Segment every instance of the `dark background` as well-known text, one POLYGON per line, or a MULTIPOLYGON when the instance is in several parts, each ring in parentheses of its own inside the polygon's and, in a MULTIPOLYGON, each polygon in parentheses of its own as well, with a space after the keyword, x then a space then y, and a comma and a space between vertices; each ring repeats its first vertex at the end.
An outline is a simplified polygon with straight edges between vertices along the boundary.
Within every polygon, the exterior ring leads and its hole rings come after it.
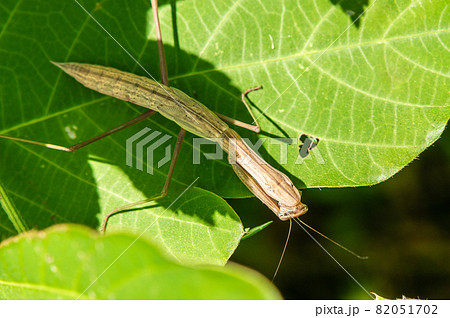
MULTIPOLYGON (((447 128, 440 139, 400 172, 381 184, 369 187, 332 189, 307 189, 303 191, 303 202, 309 206, 309 212, 300 218, 306 223, 359 254, 368 256, 368 260, 360 260, 317 235, 318 240, 367 290, 388 298, 401 298, 403 294, 408 297, 426 299, 450 299, 450 221, 447 214, 450 209, 450 134, 447 128)), ((286 299, 370 299, 367 294, 294 222, 289 245, 279 272, 274 282, 286 299)), ((258 200, 254 199, 228 200, 236 211, 246 211, 240 214, 245 227, 253 227, 273 219, 272 224, 260 233, 242 242, 231 260, 255 269, 271 279, 275 271, 290 224, 280 220, 258 200)))

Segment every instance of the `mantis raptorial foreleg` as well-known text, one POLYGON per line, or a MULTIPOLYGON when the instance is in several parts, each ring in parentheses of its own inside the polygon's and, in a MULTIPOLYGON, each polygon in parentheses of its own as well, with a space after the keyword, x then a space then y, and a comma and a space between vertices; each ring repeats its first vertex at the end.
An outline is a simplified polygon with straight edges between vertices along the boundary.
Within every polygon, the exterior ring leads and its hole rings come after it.
POLYGON ((244 104, 251 116, 255 125, 247 124, 224 115, 217 113, 216 114, 219 118, 226 122, 255 132, 258 133, 260 132, 260 126, 250 107, 249 106, 246 101, 246 96, 251 92, 262 88, 262 86, 257 86, 259 87, 254 87, 246 90, 246 91, 242 93, 241 98, 243 104, 244 104))

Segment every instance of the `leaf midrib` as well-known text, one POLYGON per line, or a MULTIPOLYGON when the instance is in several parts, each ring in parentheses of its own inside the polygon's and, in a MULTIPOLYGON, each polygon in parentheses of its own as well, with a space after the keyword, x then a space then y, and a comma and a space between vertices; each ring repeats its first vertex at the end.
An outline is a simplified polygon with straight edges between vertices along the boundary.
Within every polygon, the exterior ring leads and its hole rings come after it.
POLYGON ((362 42, 344 46, 338 46, 334 48, 316 50, 289 55, 286 56, 268 59, 252 62, 232 65, 215 68, 208 68, 198 71, 181 74, 169 77, 170 80, 174 80, 187 78, 213 72, 227 71, 235 69, 246 68, 259 65, 265 65, 282 61, 286 61, 292 59, 305 57, 322 54, 326 52, 335 52, 368 46, 384 44, 388 44, 391 42, 399 40, 410 39, 413 37, 418 37, 428 35, 436 35, 440 33, 449 32, 450 29, 444 29, 440 30, 436 30, 407 35, 403 36, 399 36, 381 40, 362 42))

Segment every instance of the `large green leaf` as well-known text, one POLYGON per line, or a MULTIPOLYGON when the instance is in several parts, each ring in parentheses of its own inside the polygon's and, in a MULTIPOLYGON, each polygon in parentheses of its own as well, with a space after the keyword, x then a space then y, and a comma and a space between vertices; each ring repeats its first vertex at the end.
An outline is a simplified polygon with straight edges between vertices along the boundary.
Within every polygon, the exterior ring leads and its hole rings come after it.
POLYGON ((279 299, 280 295, 274 286, 264 277, 249 269, 235 265, 224 267, 211 266, 198 268, 181 266, 168 260, 159 253, 158 249, 144 239, 137 239, 130 235, 116 234, 101 236, 86 227, 70 225, 58 225, 43 231, 32 231, 5 241, 0 247, 0 299, 76 299, 81 295, 80 299, 279 299))
MULTIPOLYGON (((67 145, 84 140, 136 116, 142 109, 89 91, 55 69, 50 60, 62 61, 67 59, 82 61, 94 58, 96 63, 105 65, 114 60, 117 68, 134 71, 133 63, 122 51, 109 47, 113 43, 74 2, 48 1, 2 2, 0 14, 0 55, 1 103, 0 132, 32 139, 67 145)), ((82 223, 97 228, 107 213, 117 207, 157 195, 161 192, 168 169, 167 164, 150 175, 126 164, 125 140, 146 126, 176 137, 176 125, 155 116, 154 120, 138 125, 73 154, 59 152, 39 147, 4 140, 0 140, 0 178, 9 197, 16 205, 26 226, 30 228, 42 228, 60 222, 82 223)), ((224 264, 234 251, 243 233, 243 228, 237 215, 221 197, 198 187, 198 181, 186 193, 181 194, 197 178, 209 178, 208 172, 198 175, 191 172, 191 136, 186 139, 168 195, 165 199, 149 204, 149 208, 115 216, 110 221, 108 231, 125 228, 139 234, 150 225, 145 234, 166 249, 166 253, 185 263, 224 264)), ((93 12, 112 33, 122 33, 120 42, 135 39, 124 45, 137 57, 155 48, 155 43, 142 36, 148 26, 146 12, 151 12, 147 2, 141 1, 138 6, 128 7, 125 3, 105 2, 103 9, 93 12), (124 7, 135 14, 127 16, 126 26, 116 25, 117 29, 112 28, 117 16, 122 16, 124 7)), ((8 218, 16 214, 0 213, 1 237, 12 235, 17 231, 8 218)), ((83 3, 91 10, 95 8, 95 1, 83 3)), ((154 156, 162 158, 165 150, 163 146, 154 156)), ((218 171, 214 177, 223 178, 223 172, 218 171)), ((152 71, 158 69, 156 61, 151 66, 152 71)), ((175 138, 171 138, 172 148, 175 138)), ((226 167, 225 161, 219 164, 226 167)))
MULTIPOLYGON (((449 119, 448 94, 450 56, 448 52, 449 34, 449 12, 445 0, 396 2, 381 0, 374 2, 358 23, 351 25, 357 16, 348 14, 363 11, 365 1, 250 1, 197 1, 173 1, 173 5, 162 5, 160 10, 171 84, 178 87, 218 112, 246 121, 252 121, 240 101, 240 92, 250 87, 262 84, 265 88, 250 95, 255 110, 263 127, 260 137, 297 138, 300 133, 320 139, 319 143, 303 161, 299 156, 296 142, 288 146, 285 165, 280 155, 280 145, 266 139, 260 152, 271 164, 290 175, 298 187, 336 187, 374 184, 392 176, 438 138, 449 119)), ((145 74, 121 48, 72 1, 7 1, 0 6, 0 108, 0 133, 66 145, 86 139, 135 116, 143 109, 90 91, 51 65, 48 60, 87 62, 111 66, 127 71, 145 74)), ((159 194, 168 169, 166 164, 151 176, 125 164, 125 140, 146 126, 172 136, 173 144, 178 127, 157 115, 150 120, 88 147, 75 154, 67 154, 9 141, 0 141, 0 178, 29 226, 44 227, 54 222, 69 221, 95 226, 109 210, 126 203, 159 194)), ((221 222, 198 215, 203 207, 215 209, 216 214, 236 225, 236 217, 227 205, 209 191, 225 197, 244 197, 250 195, 224 160, 208 161, 203 158, 201 165, 192 165, 192 136, 188 135, 184 143, 168 198, 157 202, 158 210, 123 215, 112 219, 112 223, 142 230, 144 215, 158 215, 192 182, 199 176, 190 198, 203 198, 179 211, 171 208, 165 213, 180 226, 173 237, 183 237, 192 231, 190 221, 183 218, 193 216, 200 222, 215 226, 221 222)), ((159 70, 152 17, 148 1, 85 1, 80 3, 134 56, 154 75, 159 70)), ((2 216, 3 236, 14 232, 12 225, 2 216)), ((240 133, 256 141, 255 135, 238 129, 240 133)), ((157 149, 156 158, 162 158, 165 149, 157 149)), ((235 229, 234 242, 241 236, 235 229)), ((171 232, 171 225, 161 232, 171 232)))

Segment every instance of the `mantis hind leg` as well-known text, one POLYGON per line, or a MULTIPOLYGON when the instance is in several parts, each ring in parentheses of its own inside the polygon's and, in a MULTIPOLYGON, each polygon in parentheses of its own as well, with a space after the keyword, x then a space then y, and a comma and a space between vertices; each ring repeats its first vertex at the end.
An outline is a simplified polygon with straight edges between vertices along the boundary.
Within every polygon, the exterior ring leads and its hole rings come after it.
POLYGON ((178 135, 177 141, 175 147, 170 167, 162 190, 160 194, 156 196, 146 199, 142 200, 123 206, 117 208, 107 214, 102 224, 101 232, 105 232, 107 224, 110 218, 114 215, 120 213, 131 212, 127 210, 133 207, 137 206, 156 200, 163 198, 167 195, 168 190, 170 183, 175 167, 181 147, 185 134, 185 130, 181 129, 178 135))
POLYGON ((86 146, 105 137, 113 134, 123 129, 133 125, 151 116, 157 112, 150 110, 129 121, 103 133, 84 141, 68 147, 51 144, 36 141, 15 137, 3 135, 0 135, 0 138, 22 142, 36 145, 41 146, 52 149, 69 152, 73 152, 86 146))

